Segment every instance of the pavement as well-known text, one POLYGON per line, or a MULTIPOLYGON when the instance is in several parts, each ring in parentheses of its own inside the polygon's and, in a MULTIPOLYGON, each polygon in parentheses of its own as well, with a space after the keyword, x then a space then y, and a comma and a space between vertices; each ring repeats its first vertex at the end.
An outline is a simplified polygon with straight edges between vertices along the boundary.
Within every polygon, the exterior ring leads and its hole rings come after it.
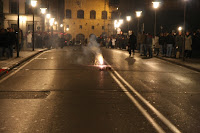
POLYGON ((199 101, 200 93, 200 77, 199 72, 194 71, 178 65, 161 60, 157 58, 142 58, 137 52, 133 57, 129 57, 129 52, 115 49, 109 49, 101 48, 102 54, 106 62, 111 66, 112 70, 100 70, 101 67, 94 65, 95 59, 94 54, 83 47, 75 46, 73 47, 66 47, 62 49, 54 49, 43 52, 25 63, 13 69, 4 77, 0 77, 0 132, 5 133, 34 133, 38 132, 43 133, 63 133, 65 132, 72 133, 144 133, 169 132, 180 133, 196 133, 200 131, 200 99, 199 101))
POLYGON ((5 75, 3 74, 7 73, 15 67, 30 59, 36 55, 46 50, 47 49, 42 49, 36 48, 35 51, 32 51, 31 47, 30 49, 26 48, 26 50, 24 50, 20 51, 19 56, 20 57, 17 57, 17 53, 18 52, 14 51, 13 56, 13 58, 8 58, 10 59, 5 58, 1 58, 0 61, 0 76, 5 75))
POLYGON ((157 56, 157 58, 170 62, 184 67, 194 70, 200 72, 200 58, 190 58, 192 59, 186 58, 184 62, 182 59, 170 58, 159 56, 157 56))

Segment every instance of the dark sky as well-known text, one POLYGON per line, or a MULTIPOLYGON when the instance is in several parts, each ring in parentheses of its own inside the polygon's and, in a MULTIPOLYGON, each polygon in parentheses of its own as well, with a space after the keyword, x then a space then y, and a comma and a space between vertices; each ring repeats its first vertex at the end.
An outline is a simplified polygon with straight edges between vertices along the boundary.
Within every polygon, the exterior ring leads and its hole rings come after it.
MULTIPOLYGON (((162 5, 158 11, 157 12, 157 32, 160 32, 160 26, 162 26, 164 31, 171 32, 173 29, 177 31, 177 27, 183 25, 184 15, 183 0, 162 0, 162 5), (176 1, 179 3, 177 4, 173 4, 174 6, 168 3, 165 3, 168 1, 176 1)), ((151 32, 152 34, 154 27, 154 11, 151 6, 151 5, 148 5, 148 2, 144 2, 147 0, 121 0, 120 3, 119 7, 119 11, 121 12, 123 18, 125 19, 125 16, 130 15, 131 15, 133 19, 132 20, 130 24, 132 29, 136 31, 137 24, 137 20, 135 17, 135 11, 138 10, 142 10, 143 12, 141 20, 141 24, 144 23, 146 32, 151 32)), ((200 0, 190 0, 187 5, 186 20, 187 29, 186 30, 192 31, 198 28, 200 28, 200 16, 199 18, 200 10, 200 0)), ((123 30, 126 31, 127 29, 127 25, 125 22, 124 25, 123 30)), ((151 4, 151 0, 150 3, 151 4)))

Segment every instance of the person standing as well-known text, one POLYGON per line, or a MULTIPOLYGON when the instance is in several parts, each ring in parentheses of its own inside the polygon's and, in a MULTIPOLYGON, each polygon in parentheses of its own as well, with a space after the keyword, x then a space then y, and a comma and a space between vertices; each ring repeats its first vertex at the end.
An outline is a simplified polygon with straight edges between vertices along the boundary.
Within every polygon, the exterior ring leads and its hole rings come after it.
POLYGON ((146 49, 147 51, 146 43, 146 39, 147 37, 144 31, 142 35, 141 36, 141 40, 140 51, 140 55, 141 57, 143 52, 144 54, 145 57, 146 55, 146 49))
POLYGON ((131 54, 132 50, 134 54, 135 47, 137 42, 137 39, 135 35, 134 34, 133 32, 131 36, 130 34, 129 43, 129 55, 131 58, 131 54))
POLYGON ((160 47, 159 42, 159 36, 157 34, 154 38, 154 43, 156 56, 160 55, 159 54, 160 47))
POLYGON ((168 35, 166 40, 167 44, 167 52, 166 56, 169 57, 173 56, 172 55, 172 50, 174 43, 174 38, 172 34, 173 33, 169 33, 169 35, 168 35))
POLYGON ((180 56, 180 53, 182 53, 183 39, 182 33, 180 31, 179 34, 176 36, 175 41, 175 53, 174 53, 176 57, 177 58, 181 57, 180 56), (177 55, 178 56, 176 56, 176 55, 177 55))
MULTIPOLYGON (((149 56, 149 58, 152 58, 153 57, 152 50, 152 36, 149 32, 147 35, 146 42, 147 49, 149 56)), ((146 55, 147 57, 147 54, 146 55)))
POLYGON ((27 47, 30 48, 32 47, 32 35, 30 31, 29 30, 27 37, 27 47))
POLYGON ((164 47, 166 39, 165 38, 163 33, 161 33, 159 39, 160 50, 162 55, 165 56, 164 47))
POLYGON ((185 57, 187 58, 191 58, 192 48, 192 37, 189 32, 186 32, 185 41, 185 57))

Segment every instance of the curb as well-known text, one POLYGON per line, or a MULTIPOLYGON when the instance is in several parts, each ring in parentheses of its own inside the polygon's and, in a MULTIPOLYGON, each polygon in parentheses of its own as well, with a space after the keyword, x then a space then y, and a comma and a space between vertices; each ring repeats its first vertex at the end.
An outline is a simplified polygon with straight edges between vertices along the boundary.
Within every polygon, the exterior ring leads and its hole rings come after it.
POLYGON ((43 52, 49 50, 47 49, 43 49, 45 50, 41 50, 32 55, 29 56, 20 61, 15 64, 14 63, 11 67, 10 65, 8 70, 4 69, 6 70, 2 69, 0 72, 0 78, 4 75, 8 73, 8 72, 12 70, 16 67, 29 60, 35 56, 43 52))
MULTIPOLYGON (((198 69, 187 65, 185 65, 181 63, 175 62, 175 61, 172 61, 161 57, 156 57, 157 59, 160 59, 198 72, 200 72, 200 69, 198 69)), ((154 56, 155 57, 155 56, 154 56)))

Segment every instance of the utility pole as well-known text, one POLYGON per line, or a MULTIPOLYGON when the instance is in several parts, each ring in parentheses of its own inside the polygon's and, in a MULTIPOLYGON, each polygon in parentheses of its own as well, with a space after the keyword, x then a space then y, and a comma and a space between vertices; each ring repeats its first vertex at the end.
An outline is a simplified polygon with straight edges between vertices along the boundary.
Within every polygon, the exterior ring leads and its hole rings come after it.
POLYGON ((19 26, 19 1, 21 0, 18 0, 17 2, 17 6, 18 10, 17 8, 18 12, 17 10, 18 14, 18 18, 17 23, 18 27, 17 40, 17 57, 19 57, 19 38, 20 40, 19 36, 20 38, 19 33, 20 33, 19 29, 20 31, 19 26))

